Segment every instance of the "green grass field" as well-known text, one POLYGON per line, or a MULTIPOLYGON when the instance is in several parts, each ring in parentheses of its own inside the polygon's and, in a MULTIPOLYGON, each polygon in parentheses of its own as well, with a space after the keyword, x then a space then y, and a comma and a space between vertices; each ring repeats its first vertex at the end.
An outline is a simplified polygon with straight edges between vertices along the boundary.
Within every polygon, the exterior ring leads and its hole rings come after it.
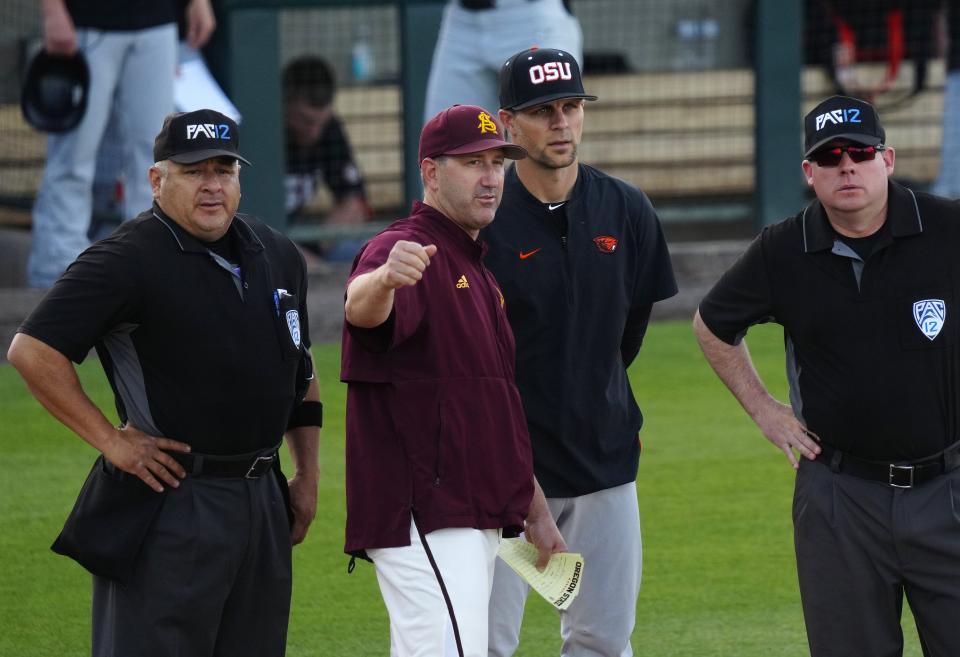
MULTIPOLYGON (((638 482, 644 545, 644 575, 633 644, 637 655, 657 657, 797 657, 807 654, 793 555, 790 513, 793 473, 785 458, 765 441, 701 357, 687 322, 653 324, 631 376, 646 419, 642 435, 644 449, 638 482)), ((95 452, 52 419, 36 404, 11 366, 2 365, 0 375, 0 657, 60 657, 89 654, 90 577, 79 566, 47 549, 67 516, 95 452)), ((361 562, 350 576, 342 549, 344 519, 343 446, 345 387, 338 382, 339 345, 320 345, 314 349, 326 411, 322 442, 322 474, 318 517, 306 542, 295 549, 293 605, 287 652, 292 657, 341 657, 386 656, 389 652, 388 622, 371 565, 361 562)), ((559 654, 558 618, 546 602, 534 595, 529 600, 518 657, 539 657, 559 654)), ((776 327, 757 327, 748 339, 759 370, 777 395, 785 399, 782 338, 776 327)), ((112 408, 112 398, 98 363, 90 361, 80 369, 85 386, 103 408, 112 408)), ((909 612, 905 622, 906 656, 920 657, 909 612)))

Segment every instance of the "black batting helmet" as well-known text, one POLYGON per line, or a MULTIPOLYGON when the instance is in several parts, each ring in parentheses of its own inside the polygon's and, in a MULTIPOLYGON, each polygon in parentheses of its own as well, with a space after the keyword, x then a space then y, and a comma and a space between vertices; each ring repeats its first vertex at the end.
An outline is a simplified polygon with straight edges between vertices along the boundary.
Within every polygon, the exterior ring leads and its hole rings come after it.
POLYGON ((33 58, 29 64, 21 95, 21 108, 24 119, 33 127, 44 132, 65 132, 76 126, 85 115, 90 82, 90 73, 85 57, 79 52, 71 56, 54 56, 41 49, 33 58))

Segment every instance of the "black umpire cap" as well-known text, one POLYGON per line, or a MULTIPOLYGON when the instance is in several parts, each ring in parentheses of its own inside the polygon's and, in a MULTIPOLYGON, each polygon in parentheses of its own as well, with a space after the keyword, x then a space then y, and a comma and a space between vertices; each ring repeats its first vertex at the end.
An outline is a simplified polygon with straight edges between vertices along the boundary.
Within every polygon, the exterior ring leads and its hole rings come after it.
POLYGON ((499 79, 499 104, 502 109, 513 110, 520 110, 561 99, 578 98, 592 101, 597 100, 596 96, 586 94, 584 90, 579 66, 575 58, 564 50, 534 47, 515 54, 506 61, 501 69, 499 79))
POLYGON ((42 49, 30 61, 21 94, 21 108, 24 119, 33 127, 42 131, 56 133, 71 130, 81 121, 86 111, 90 82, 89 67, 83 54, 79 51, 71 56, 54 56, 42 49))
POLYGON ((236 122, 220 112, 209 109, 202 109, 191 112, 170 114, 166 117, 160 132, 155 139, 153 153, 155 161, 169 160, 181 164, 191 164, 205 160, 221 157, 234 158, 248 164, 252 164, 238 152, 239 140, 239 131, 236 122))
POLYGON ((885 131, 874 108, 871 104, 856 98, 836 95, 823 101, 807 113, 804 120, 805 132, 804 158, 808 158, 817 150, 834 139, 846 139, 865 146, 877 146, 885 143, 885 131))

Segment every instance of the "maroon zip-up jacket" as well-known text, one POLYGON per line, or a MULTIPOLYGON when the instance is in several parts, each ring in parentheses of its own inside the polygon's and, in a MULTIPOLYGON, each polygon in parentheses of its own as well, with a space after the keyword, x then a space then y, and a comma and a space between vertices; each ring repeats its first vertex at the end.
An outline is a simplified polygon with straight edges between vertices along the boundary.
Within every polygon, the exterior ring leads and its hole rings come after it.
POLYGON ((409 545, 411 513, 423 533, 450 527, 503 528, 508 535, 520 530, 533 494, 532 457, 528 432, 514 375, 515 345, 497 282, 482 262, 487 248, 433 207, 417 202, 410 217, 398 220, 374 238, 357 254, 349 281, 384 264, 393 245, 401 239, 438 247, 419 284, 396 290, 393 312, 383 325, 369 330, 344 324, 341 379, 348 384, 346 426, 346 553, 361 554, 366 549, 409 545))

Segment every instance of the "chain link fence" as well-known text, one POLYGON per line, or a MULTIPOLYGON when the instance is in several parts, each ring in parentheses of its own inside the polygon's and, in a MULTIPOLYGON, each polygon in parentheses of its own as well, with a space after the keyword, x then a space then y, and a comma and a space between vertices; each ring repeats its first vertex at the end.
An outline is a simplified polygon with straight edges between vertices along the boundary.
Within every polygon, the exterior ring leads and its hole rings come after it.
MULTIPOLYGON (((646 190, 670 222, 672 208, 699 207, 701 217, 722 217, 731 204, 749 207, 755 178, 753 36, 756 29, 752 0, 573 0, 572 5, 583 29, 585 87, 601 99, 588 107, 581 159, 646 190)), ((950 141, 955 110, 943 104, 952 60, 960 58, 951 48, 952 2, 937 0, 805 0, 802 85, 804 112, 829 94, 842 91, 875 101, 888 130, 888 142, 898 150, 896 176, 921 189, 960 173, 941 169, 941 146, 950 141)), ((324 170, 312 185, 287 178, 287 210, 302 214, 306 221, 322 221, 335 209, 344 189, 360 187, 366 218, 389 218, 404 209, 400 40, 399 15, 395 5, 331 6, 278 8, 280 77, 285 66, 305 57, 324 61, 332 77, 332 106, 347 145, 327 148, 324 163, 305 163, 324 170)), ((39 9, 35 0, 0 0, 0 178, 0 223, 26 226, 45 158, 44 136, 23 123, 18 104, 27 51, 40 37, 39 9)))

